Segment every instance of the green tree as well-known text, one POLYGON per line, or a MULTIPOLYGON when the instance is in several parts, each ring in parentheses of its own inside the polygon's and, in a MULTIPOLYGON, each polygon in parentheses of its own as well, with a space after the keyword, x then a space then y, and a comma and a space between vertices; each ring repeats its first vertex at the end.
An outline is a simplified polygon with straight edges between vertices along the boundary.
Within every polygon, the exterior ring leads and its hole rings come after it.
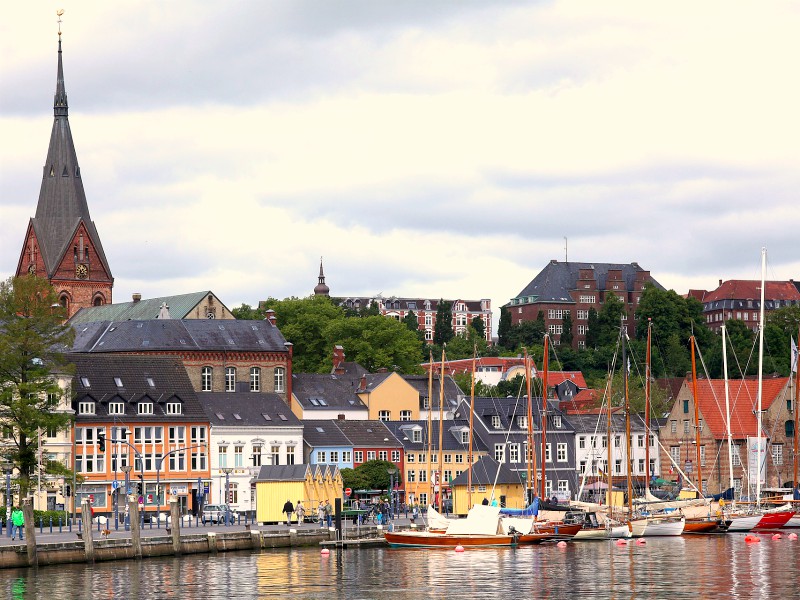
POLYGON ((562 320, 562 333, 560 337, 560 344, 566 346, 571 346, 573 339, 573 330, 572 332, 573 325, 571 315, 571 311, 565 311, 562 320))
POLYGON ((369 305, 362 308, 359 312, 359 316, 363 317, 376 316, 380 316, 380 307, 376 300, 372 300, 369 305))
POLYGON ((336 344, 341 345, 349 359, 359 363, 371 372, 381 368, 398 371, 402 373, 421 373, 420 364, 423 359, 418 337, 402 323, 394 319, 381 316, 371 316, 360 318, 344 318, 331 321, 321 334, 326 348, 331 348, 336 344))
POLYGON ((511 344, 508 338, 512 327, 512 320, 510 311, 507 306, 502 306, 500 310, 500 315, 498 327, 498 344, 504 348, 512 350, 516 347, 512 344, 511 344))
POLYGON ((370 482, 363 472, 358 471, 357 469, 345 468, 340 470, 342 478, 343 489, 348 488, 348 487, 354 490, 371 489, 371 485, 370 482))
POLYGON ((617 295, 608 293, 598 315, 598 344, 604 346, 615 345, 617 341, 621 324, 621 318, 625 310, 625 305, 617 295))
MULTIPOLYGON (((452 377, 458 387, 468 396, 471 394, 472 374, 468 372, 452 374, 452 377)), ((486 384, 478 379, 475 380, 475 397, 497 397, 497 391, 496 387, 486 384)))
POLYGON ((448 343, 446 350, 446 355, 449 360, 454 360, 472 357, 477 349, 477 356, 484 356, 488 347, 487 341, 474 330, 471 326, 466 331, 455 335, 448 343))
POLYGON ((236 319, 245 320, 262 320, 265 316, 264 310, 260 308, 256 309, 247 304, 243 303, 241 306, 231 309, 231 313, 236 319))
POLYGON ((413 310, 409 310, 409 311, 406 315, 402 320, 402 321, 410 331, 417 332, 419 331, 419 327, 418 318, 413 310))
POLYGON ((452 326, 452 303, 440 299, 437 308, 435 319, 433 338, 434 344, 441 346, 447 343, 453 338, 454 334, 452 326))
POLYGON ((331 367, 331 354, 332 346, 329 339, 323 334, 333 323, 345 321, 344 310, 331 302, 330 298, 323 296, 310 296, 305 298, 288 298, 284 300, 268 299, 262 305, 265 311, 269 309, 275 310, 276 324, 285 338, 293 344, 293 371, 301 373, 328 372, 331 367))
POLYGON ((484 320, 479 316, 477 316, 472 319, 470 327, 474 329, 477 335, 485 340, 485 325, 484 320))
POLYGON ((773 325, 777 327, 786 334, 795 338, 796 343, 800 324, 800 306, 788 306, 769 312, 766 316, 767 325, 773 325))
MULTIPOLYGON (((0 456, 19 472, 20 497, 26 497, 32 486, 32 479, 38 468, 39 430, 65 430, 71 425, 71 415, 56 411, 62 400, 63 392, 57 384, 56 374, 69 374, 70 368, 62 350, 71 347, 74 337, 74 331, 64 323, 65 311, 58 306, 58 298, 55 291, 45 279, 32 276, 10 278, 0 285, 0 420, 10 429, 11 435, 0 448, 0 456)), ((44 466, 45 472, 61 475, 72 474, 59 461, 47 461, 44 466)))
POLYGON ((373 460, 360 464, 355 470, 368 484, 371 489, 389 490, 390 478, 386 469, 393 468, 399 471, 398 467, 391 462, 380 460, 373 460))
POLYGON ((543 338, 545 330, 543 323, 537 319, 533 321, 524 321, 512 327, 507 338, 512 345, 512 349, 518 349, 522 347, 526 347, 531 348, 537 345, 541 346, 543 342, 543 338))
POLYGON ((526 392, 526 387, 524 375, 516 375, 512 380, 501 380, 497 385, 497 397, 515 397, 524 395, 526 392))

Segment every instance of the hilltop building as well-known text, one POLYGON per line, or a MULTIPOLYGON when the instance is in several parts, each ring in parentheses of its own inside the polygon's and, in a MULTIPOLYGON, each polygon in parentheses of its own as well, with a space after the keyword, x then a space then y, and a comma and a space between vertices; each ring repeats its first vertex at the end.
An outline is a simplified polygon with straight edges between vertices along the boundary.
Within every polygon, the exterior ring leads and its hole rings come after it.
MULTIPOLYGON (((720 279, 718 288, 709 292, 692 290, 691 294, 702 302, 707 326, 717 333, 726 321, 733 319, 741 320, 753 331, 757 331, 761 301, 761 280, 729 280, 724 282, 720 279)), ((783 307, 800 305, 800 292, 792 279, 788 281, 766 281, 764 312, 769 312, 783 307)))

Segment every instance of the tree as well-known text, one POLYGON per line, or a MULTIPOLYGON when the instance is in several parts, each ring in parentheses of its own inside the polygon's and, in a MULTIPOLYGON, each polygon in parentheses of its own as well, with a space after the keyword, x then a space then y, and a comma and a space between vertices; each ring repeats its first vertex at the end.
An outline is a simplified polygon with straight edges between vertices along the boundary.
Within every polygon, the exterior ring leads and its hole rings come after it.
POLYGON ((486 340, 475 330, 470 326, 467 331, 456 335, 451 339, 446 348, 446 355, 448 359, 454 360, 472 357, 477 349, 477 356, 484 356, 488 346, 486 340))
POLYGON ((565 311, 562 320, 562 332, 560 338, 560 344, 567 346, 571 346, 573 339, 572 324, 571 311, 565 311))
POLYGON ((243 303, 241 306, 231 309, 231 313, 236 319, 245 320, 262 320, 265 316, 265 311, 261 308, 254 309, 250 305, 243 303))
POLYGON ((394 319, 381 316, 371 316, 360 318, 345 318, 331 321, 321 334, 327 349, 337 344, 341 345, 349 359, 360 364, 370 371, 383 368, 404 373, 419 373, 423 358, 417 334, 411 331, 402 323, 394 319))
POLYGON ((477 316, 472 319, 471 324, 471 328, 474 329, 477 335, 485 340, 485 324, 483 318, 479 316, 477 316))
POLYGON ((510 311, 508 307, 502 306, 500 310, 500 315, 498 327, 498 344, 503 347, 513 351, 514 345, 510 343, 508 337, 511 331, 512 325, 512 320, 510 311))
POLYGON ((380 460, 370 460, 358 466, 355 470, 368 484, 369 488, 373 489, 388 490, 390 477, 386 469, 393 468, 399 471, 398 467, 392 462, 380 460))
POLYGON ((340 470, 342 480, 343 488, 350 488, 354 490, 371 489, 371 485, 370 482, 363 472, 356 470, 358 469, 344 468, 340 470))
POLYGON ((512 349, 517 349, 521 347, 525 347, 530 348, 536 345, 541 345, 543 342, 543 337, 545 330, 543 323, 538 320, 532 321, 524 321, 512 327, 507 338, 512 345, 512 349))
POLYGON ((450 341, 454 336, 452 325, 452 303, 440 299, 437 308, 435 319, 433 339, 434 344, 441 346, 450 341))
POLYGON ((413 310, 409 310, 409 311, 406 315, 402 320, 402 321, 410 331, 417 332, 419 331, 418 317, 413 310))
POLYGON ((332 346, 329 339, 325 337, 324 332, 332 323, 346 320, 343 309, 331 302, 330 298, 323 296, 310 296, 302 299, 294 297, 281 300, 270 298, 263 303, 264 310, 271 309, 275 311, 276 324, 285 338, 293 344, 293 372, 322 373, 330 370, 332 360, 331 356, 332 346))
MULTIPOLYGON (((0 421, 10 429, 11 435, 0 448, 0 456, 19 472, 20 497, 26 497, 32 486, 32 479, 38 468, 39 431, 66 430, 72 422, 69 413, 55 411, 61 403, 63 392, 57 384, 56 374, 69 374, 70 367, 62 351, 71 346, 74 338, 74 331, 64 323, 65 311, 58 303, 56 292, 45 279, 32 276, 10 278, 0 285, 0 421)), ((44 465, 45 472, 60 475, 72 474, 59 461, 47 461, 44 465)))
POLYGON ((621 318, 624 313, 625 305, 617 295, 608 293, 598 315, 598 344, 602 346, 615 345, 619 334, 621 323, 621 318))

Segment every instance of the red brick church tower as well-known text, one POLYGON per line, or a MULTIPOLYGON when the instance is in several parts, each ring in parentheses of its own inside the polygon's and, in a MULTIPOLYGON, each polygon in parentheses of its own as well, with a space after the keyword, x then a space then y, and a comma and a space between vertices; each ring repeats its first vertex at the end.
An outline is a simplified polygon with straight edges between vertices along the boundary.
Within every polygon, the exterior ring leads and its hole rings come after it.
POLYGON ((68 106, 62 66, 61 35, 59 31, 57 79, 54 107, 54 120, 35 217, 30 220, 17 268, 17 277, 28 273, 47 278, 58 294, 60 303, 68 309, 68 316, 72 316, 79 308, 112 303, 113 278, 97 230, 90 216, 68 118, 68 106))

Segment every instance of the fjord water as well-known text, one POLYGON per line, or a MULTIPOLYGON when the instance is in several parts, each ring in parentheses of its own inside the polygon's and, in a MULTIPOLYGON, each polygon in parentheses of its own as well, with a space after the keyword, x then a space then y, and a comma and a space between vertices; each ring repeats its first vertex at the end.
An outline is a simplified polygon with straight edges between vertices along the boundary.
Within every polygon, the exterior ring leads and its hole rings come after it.
POLYGON ((759 544, 746 543, 743 535, 721 535, 647 539, 644 545, 629 544, 621 547, 609 541, 569 543, 565 549, 550 545, 517 548, 473 549, 460 554, 449 550, 406 550, 376 549, 333 551, 326 558, 317 548, 266 550, 259 554, 235 553, 100 563, 93 565, 69 565, 0 571, 0 598, 187 598, 191 599, 280 598, 391 598, 395 599, 446 598, 605 598, 699 598, 723 596, 733 598, 794 598, 800 596, 800 541, 772 540, 770 535, 763 535, 759 544))

